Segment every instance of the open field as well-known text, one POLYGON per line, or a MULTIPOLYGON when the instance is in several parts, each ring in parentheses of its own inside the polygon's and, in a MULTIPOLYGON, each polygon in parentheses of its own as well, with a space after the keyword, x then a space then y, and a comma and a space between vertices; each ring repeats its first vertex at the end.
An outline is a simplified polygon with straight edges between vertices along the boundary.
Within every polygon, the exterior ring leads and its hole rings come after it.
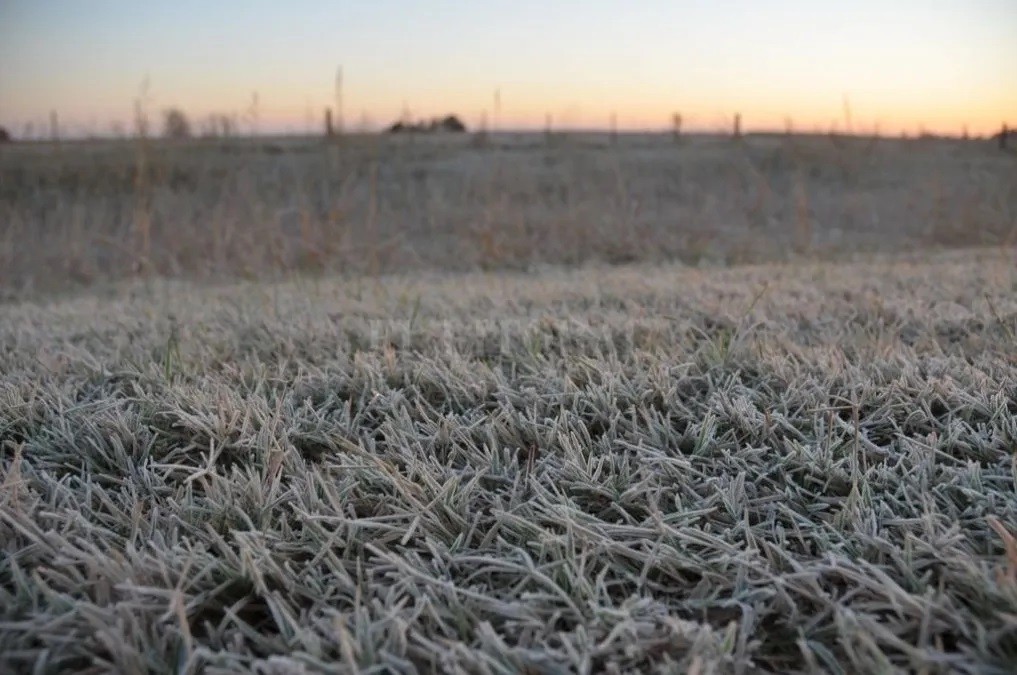
POLYGON ((0 287, 7 295, 87 285, 142 273, 194 279, 265 278, 296 270, 351 274, 430 269, 525 269, 535 264, 659 262, 726 264, 822 257, 839 259, 856 252, 895 252, 929 247, 1017 244, 1017 158, 989 141, 914 140, 810 136, 751 136, 738 141, 717 136, 689 136, 676 143, 665 135, 620 135, 614 146, 605 135, 492 135, 481 144, 476 136, 351 136, 338 146, 311 139, 82 142, 61 144, 14 144, 0 148, 0 287))
POLYGON ((395 276, 199 284, 157 280, 0 306, 0 669, 4 672, 376 672, 1005 673, 1017 662, 1017 249, 996 247, 831 264, 806 263, 701 269, 667 263, 544 269, 539 274, 418 272, 395 276))
POLYGON ((408 138, 353 137, 337 147, 306 139, 12 145, 0 153, 0 672, 373 672, 1005 673, 1017 670, 1017 163, 987 143, 817 137, 623 137, 518 135, 408 138))

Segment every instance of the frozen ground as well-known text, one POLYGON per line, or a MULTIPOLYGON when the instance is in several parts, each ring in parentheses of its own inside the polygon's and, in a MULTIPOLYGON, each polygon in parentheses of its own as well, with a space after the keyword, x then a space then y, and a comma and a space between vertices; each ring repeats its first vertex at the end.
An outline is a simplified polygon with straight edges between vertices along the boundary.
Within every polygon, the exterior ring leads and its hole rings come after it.
POLYGON ((999 248, 844 263, 748 266, 725 270, 651 264, 480 274, 420 272, 398 276, 218 284, 151 281, 0 305, 0 665, 4 672, 658 672, 1005 673, 1017 668, 1017 251, 999 248))

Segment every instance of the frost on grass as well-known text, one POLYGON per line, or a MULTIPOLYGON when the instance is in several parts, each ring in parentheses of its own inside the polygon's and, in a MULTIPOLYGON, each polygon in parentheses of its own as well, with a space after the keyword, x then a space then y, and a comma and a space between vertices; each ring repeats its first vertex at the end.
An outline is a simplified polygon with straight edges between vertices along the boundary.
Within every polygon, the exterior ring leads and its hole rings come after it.
POLYGON ((6 305, 0 313, 0 665, 3 672, 116 670, 122 672, 700 672, 1007 672, 1017 664, 1017 263, 1011 250, 944 255, 923 263, 892 261, 820 267, 762 267, 708 272, 672 267, 547 272, 537 277, 486 275, 209 287, 157 284, 42 304, 6 305))

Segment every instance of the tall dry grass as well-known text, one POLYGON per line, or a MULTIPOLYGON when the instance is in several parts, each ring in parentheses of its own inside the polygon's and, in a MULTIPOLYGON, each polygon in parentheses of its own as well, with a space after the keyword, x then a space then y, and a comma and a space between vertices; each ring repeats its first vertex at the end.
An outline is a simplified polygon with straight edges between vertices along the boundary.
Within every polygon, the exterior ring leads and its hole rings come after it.
POLYGON ((306 139, 92 142, 9 146, 0 155, 0 285, 10 293, 90 284, 139 274, 194 278, 273 277, 290 272, 371 273, 411 269, 517 269, 535 265, 674 260, 723 263, 780 260, 803 256, 841 257, 847 253, 1012 242, 1017 231, 1017 161, 979 142, 788 136, 747 137, 736 143, 719 137, 684 136, 677 145, 664 135, 620 135, 616 145, 601 135, 558 135, 550 146, 537 135, 490 134, 483 144, 468 137, 402 138, 346 135, 342 146, 306 139))

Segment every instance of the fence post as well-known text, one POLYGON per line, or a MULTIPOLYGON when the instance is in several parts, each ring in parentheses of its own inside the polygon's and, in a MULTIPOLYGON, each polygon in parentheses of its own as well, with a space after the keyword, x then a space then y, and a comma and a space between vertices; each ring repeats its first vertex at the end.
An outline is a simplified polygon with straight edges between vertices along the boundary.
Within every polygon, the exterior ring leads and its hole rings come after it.
POLYGON ((326 107, 324 113, 325 130, 325 134, 327 138, 332 138, 335 134, 335 130, 333 124, 332 116, 332 112, 331 108, 326 107))
POLYGON ((736 113, 734 118, 734 122, 733 135, 735 139, 741 138, 741 113, 736 113))
POLYGON ((681 134, 682 120, 682 115, 679 113, 674 113, 672 117, 672 126, 673 140, 677 142, 680 138, 681 134))
POLYGON ((473 143, 477 146, 483 146, 487 144, 488 140, 488 115, 485 109, 481 114, 480 122, 477 130, 473 138, 473 143))
POLYGON ((1007 147, 1008 136, 1009 132, 1008 125, 1004 122, 1002 126, 999 138, 999 148, 1004 151, 1007 147))

